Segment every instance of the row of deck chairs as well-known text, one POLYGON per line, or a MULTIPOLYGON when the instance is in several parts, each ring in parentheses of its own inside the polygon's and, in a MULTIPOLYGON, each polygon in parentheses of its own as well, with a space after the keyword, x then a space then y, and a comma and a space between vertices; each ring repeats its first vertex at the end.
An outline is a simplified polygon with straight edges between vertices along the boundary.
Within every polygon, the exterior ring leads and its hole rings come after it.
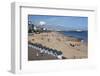
POLYGON ((36 43, 29 43, 29 45, 28 46, 32 48, 36 49, 40 51, 40 53, 46 53, 53 56, 57 57, 58 59, 62 59, 63 57, 63 53, 62 52, 55 49, 49 48, 40 44, 36 43))

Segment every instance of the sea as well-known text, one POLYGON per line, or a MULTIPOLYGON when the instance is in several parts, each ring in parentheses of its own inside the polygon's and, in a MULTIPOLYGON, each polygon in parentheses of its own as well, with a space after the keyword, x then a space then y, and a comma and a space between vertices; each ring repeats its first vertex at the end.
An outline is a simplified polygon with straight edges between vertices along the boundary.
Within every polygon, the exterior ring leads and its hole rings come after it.
POLYGON ((61 33, 67 36, 73 37, 81 40, 84 40, 84 42, 88 42, 88 31, 61 31, 61 33))

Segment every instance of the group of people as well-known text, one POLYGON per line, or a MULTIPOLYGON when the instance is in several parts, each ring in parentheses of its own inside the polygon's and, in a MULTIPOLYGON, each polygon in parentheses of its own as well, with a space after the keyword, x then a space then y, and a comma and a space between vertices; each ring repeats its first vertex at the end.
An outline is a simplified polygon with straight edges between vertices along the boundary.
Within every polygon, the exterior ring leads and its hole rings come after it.
POLYGON ((55 49, 49 48, 45 46, 41 45, 43 44, 33 43, 29 43, 28 46, 35 49, 40 51, 40 53, 44 53, 57 57, 59 59, 64 59, 64 57, 62 52, 55 49))

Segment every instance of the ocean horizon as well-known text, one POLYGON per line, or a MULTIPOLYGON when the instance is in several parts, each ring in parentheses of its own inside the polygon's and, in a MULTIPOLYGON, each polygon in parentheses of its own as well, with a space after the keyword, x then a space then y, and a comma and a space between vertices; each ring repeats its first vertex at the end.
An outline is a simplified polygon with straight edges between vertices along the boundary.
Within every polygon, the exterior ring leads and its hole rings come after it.
POLYGON ((61 33, 66 36, 70 36, 78 39, 83 40, 86 42, 88 42, 88 31, 58 31, 61 33))

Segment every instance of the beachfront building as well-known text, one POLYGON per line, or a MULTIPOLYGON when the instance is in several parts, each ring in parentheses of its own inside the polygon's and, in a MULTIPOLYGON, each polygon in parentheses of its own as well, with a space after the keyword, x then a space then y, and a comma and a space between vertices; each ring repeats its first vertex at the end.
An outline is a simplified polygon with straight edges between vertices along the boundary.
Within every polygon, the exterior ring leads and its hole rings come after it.
POLYGON ((34 27, 36 31, 37 30, 43 31, 47 30, 44 26, 46 25, 37 25, 34 27))
POLYGON ((35 25, 31 23, 33 22, 29 21, 28 22, 28 32, 31 33, 33 32, 34 28, 35 25))
POLYGON ((47 30, 47 28, 45 28, 45 25, 35 25, 31 22, 33 21, 28 21, 28 32, 30 33, 34 33, 32 32, 38 33, 39 31, 39 33, 47 30))
POLYGON ((31 21, 29 21, 28 24, 28 29, 34 29, 34 23, 33 25, 31 21))

